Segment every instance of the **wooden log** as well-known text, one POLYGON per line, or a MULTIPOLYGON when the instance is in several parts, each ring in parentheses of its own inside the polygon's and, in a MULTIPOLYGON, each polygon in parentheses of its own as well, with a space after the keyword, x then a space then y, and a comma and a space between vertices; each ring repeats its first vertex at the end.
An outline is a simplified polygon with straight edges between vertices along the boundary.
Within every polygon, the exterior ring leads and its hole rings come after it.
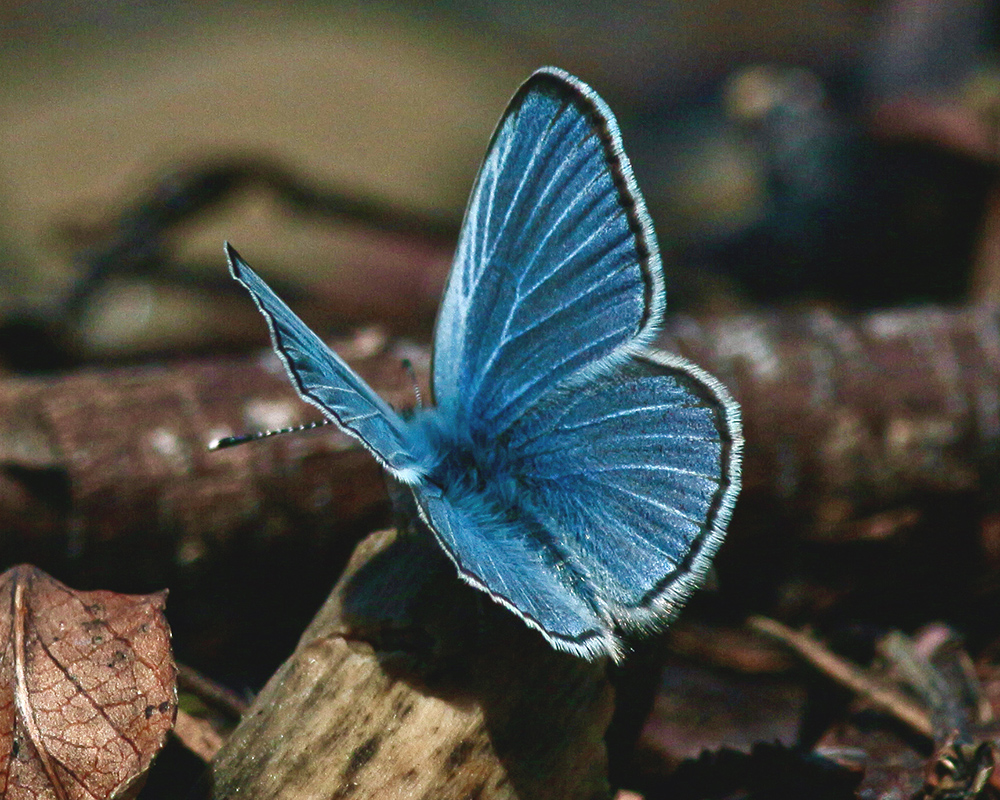
POLYGON ((382 530, 369 536, 358 547, 346 571, 288 659, 264 687, 212 766, 213 798, 251 797, 262 800, 434 798, 573 800, 608 797, 607 757, 603 738, 611 720, 614 693, 606 677, 606 666, 554 651, 538 633, 456 577, 454 568, 429 539, 382 530))
MULTIPOLYGON (((204 447, 215 436, 318 419, 316 411, 298 401, 273 356, 252 359, 185 362, 166 367, 84 371, 51 379, 4 378, 0 383, 0 524, 10 535, 0 541, 0 561, 51 561, 60 553, 96 572, 112 551, 134 555, 128 566, 154 586, 164 583, 163 564, 203 564, 230 555, 221 545, 266 520, 270 538, 316 540, 333 519, 365 525, 386 508, 379 468, 351 438, 332 430, 209 454, 204 447)), ((670 320, 657 344, 692 359, 724 382, 742 406, 747 445, 738 522, 757 514, 769 525, 778 509, 809 537, 825 539, 849 536, 885 537, 942 498, 992 497, 1000 475, 1000 399, 1000 318, 993 308, 926 308, 843 317, 821 311, 670 320)), ((414 404, 414 391, 401 359, 409 358, 427 397, 429 351, 369 330, 333 345, 383 397, 400 408, 414 404)))

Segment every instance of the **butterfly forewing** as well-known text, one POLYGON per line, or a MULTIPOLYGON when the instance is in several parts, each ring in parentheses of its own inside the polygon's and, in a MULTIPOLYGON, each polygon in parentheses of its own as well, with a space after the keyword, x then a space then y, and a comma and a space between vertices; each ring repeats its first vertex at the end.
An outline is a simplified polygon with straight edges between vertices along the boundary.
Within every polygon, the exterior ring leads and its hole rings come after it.
POLYGON ((274 348, 284 364, 291 380, 302 398, 316 406, 346 431, 358 438, 387 469, 408 482, 424 471, 427 457, 412 432, 394 410, 387 404, 335 353, 292 312, 242 259, 233 248, 227 245, 231 273, 251 294, 268 323, 274 348))
POLYGON ((501 434, 515 419, 554 386, 585 368, 596 372, 651 335, 662 311, 662 279, 658 253, 611 113, 591 89, 563 72, 550 69, 536 72, 516 94, 496 130, 472 194, 436 329, 433 380, 436 401, 443 414, 487 440, 501 434))

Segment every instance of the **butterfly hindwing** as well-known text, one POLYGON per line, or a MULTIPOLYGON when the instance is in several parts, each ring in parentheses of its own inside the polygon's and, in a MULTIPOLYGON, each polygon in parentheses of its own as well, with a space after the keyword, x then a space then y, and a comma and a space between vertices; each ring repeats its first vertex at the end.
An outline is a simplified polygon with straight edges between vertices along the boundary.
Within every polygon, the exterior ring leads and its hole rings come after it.
POLYGON ((589 657, 600 654, 620 655, 624 648, 620 638, 625 630, 656 628, 665 624, 699 583, 723 537, 738 489, 741 439, 738 409, 722 386, 685 360, 650 350, 607 373, 547 395, 476 459, 487 466, 491 480, 477 492, 462 490, 461 466, 441 481, 445 489, 419 482, 411 487, 425 520, 466 581, 482 589, 542 632, 554 647, 589 657), (516 488, 503 498, 501 485, 511 481, 516 488))
POLYGON ((402 480, 409 482, 422 471, 426 457, 419 446, 419 441, 397 413, 386 403, 283 302, 243 260, 235 250, 227 244, 231 273, 251 294, 268 323, 274 349, 281 359, 293 384, 302 398, 316 406, 343 429, 361 441, 387 469, 402 480))
POLYGON ((469 496, 449 496, 419 483, 412 487, 421 514, 465 581, 485 592, 539 631, 557 648, 588 657, 618 652, 616 640, 598 613, 586 587, 581 585, 571 588, 574 579, 579 582, 583 576, 571 574, 538 522, 524 515, 497 517, 484 514, 479 500, 469 496))
POLYGON ((576 572, 584 575, 588 586, 601 587, 597 595, 601 613, 609 623, 620 628, 638 628, 665 624, 702 578, 723 537, 738 490, 742 440, 737 407, 723 387, 699 369, 677 357, 653 351, 635 357, 624 367, 548 398, 518 421, 503 444, 522 487, 524 513, 542 523, 576 572))
POLYGON ((584 368, 595 371, 650 338, 662 315, 663 295, 661 267, 654 237, 611 111, 589 87, 560 70, 546 69, 534 73, 514 97, 495 132, 473 190, 436 327, 433 378, 436 401, 443 415, 489 438, 498 435, 549 388, 584 368))

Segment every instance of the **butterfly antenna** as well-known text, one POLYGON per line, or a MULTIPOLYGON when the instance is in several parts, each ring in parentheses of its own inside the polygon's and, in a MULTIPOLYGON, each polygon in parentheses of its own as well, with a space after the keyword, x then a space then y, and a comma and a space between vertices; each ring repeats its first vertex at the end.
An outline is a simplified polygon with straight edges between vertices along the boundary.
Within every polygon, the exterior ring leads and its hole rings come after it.
POLYGON ((324 419, 300 425, 274 430, 270 430, 236 436, 225 437, 214 440, 208 444, 208 449, 212 451, 224 449, 283 434, 302 432, 333 424, 331 420, 324 419))
POLYGON ((423 408, 422 397, 414 369, 410 360, 405 358, 402 361, 402 365, 409 375, 413 388, 416 399, 416 404, 418 408, 423 408))

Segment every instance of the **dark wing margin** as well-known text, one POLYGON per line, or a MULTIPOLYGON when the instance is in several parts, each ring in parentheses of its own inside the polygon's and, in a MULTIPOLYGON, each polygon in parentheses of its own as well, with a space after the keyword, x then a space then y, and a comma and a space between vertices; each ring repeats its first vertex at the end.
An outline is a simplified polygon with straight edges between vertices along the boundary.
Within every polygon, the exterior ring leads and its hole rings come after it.
POLYGON ((547 68, 534 73, 516 93, 494 133, 470 199, 435 332, 433 383, 436 401, 446 419, 465 425, 488 440, 499 435, 553 386, 582 372, 596 374, 610 369, 652 339, 661 320, 664 304, 662 268, 653 230, 611 111, 590 87, 559 69, 547 68))
POLYGON ((368 386, 358 374, 307 327, 246 263, 227 242, 226 249, 232 277, 248 290, 267 322, 274 348, 300 397, 313 405, 345 431, 359 440, 389 472, 404 483, 411 483, 424 473, 426 457, 398 414, 368 386))

